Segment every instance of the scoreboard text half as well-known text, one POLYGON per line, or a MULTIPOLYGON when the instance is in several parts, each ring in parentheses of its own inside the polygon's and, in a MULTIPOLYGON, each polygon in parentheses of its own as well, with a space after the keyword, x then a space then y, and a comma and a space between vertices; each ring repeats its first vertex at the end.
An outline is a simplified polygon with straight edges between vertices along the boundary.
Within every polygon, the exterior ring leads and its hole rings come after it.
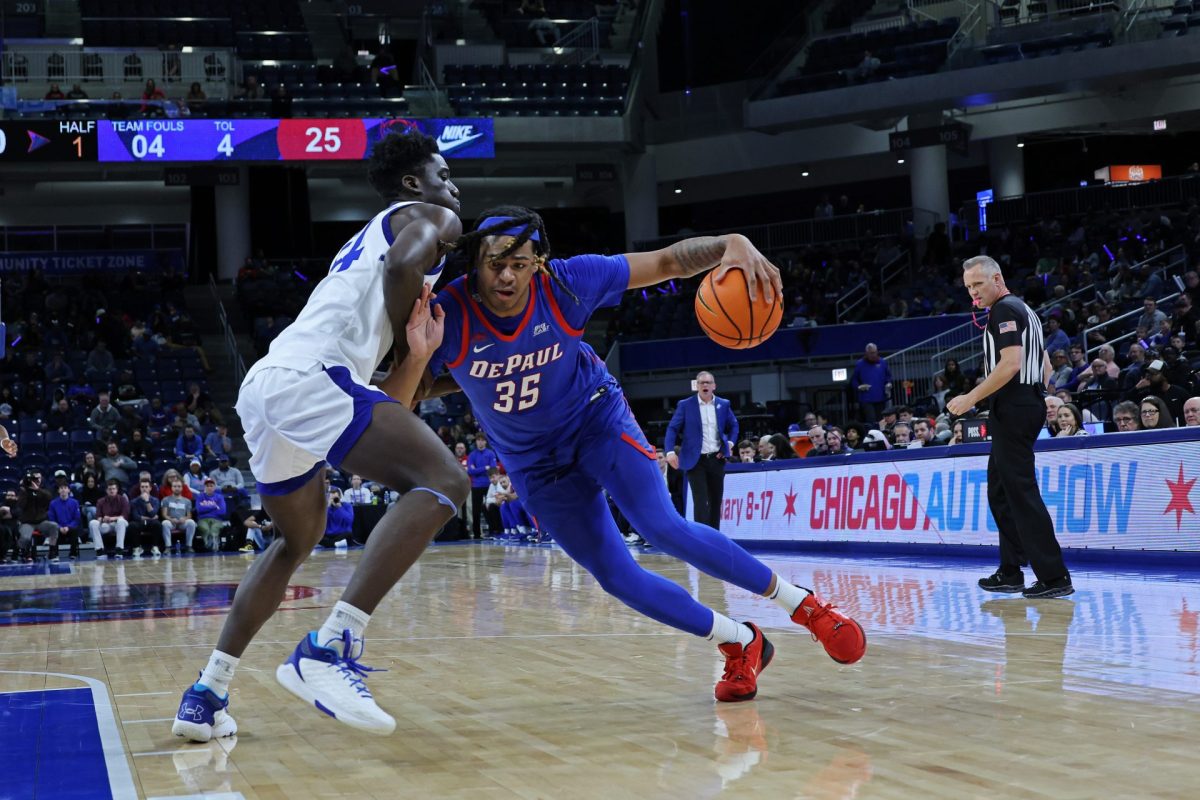
POLYGON ((360 160, 369 156, 374 145, 390 133, 416 129, 437 139, 441 153, 448 158, 494 158, 493 120, 489 118, 441 119, 353 119, 169 119, 0 121, 0 162, 15 163, 59 162, 203 162, 360 160))

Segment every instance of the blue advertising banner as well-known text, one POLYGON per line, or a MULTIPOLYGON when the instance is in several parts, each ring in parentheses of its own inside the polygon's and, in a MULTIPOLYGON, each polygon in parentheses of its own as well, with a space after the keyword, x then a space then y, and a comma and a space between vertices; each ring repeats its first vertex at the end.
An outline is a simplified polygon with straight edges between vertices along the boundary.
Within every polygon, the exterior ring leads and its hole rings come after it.
MULTIPOLYGON (((988 443, 774 462, 769 466, 731 465, 726 477, 720 530, 734 539, 780 541, 903 543, 935 545, 996 545, 997 529, 987 503, 988 443)), ((1038 484, 1063 547, 1200 552, 1200 427, 1137 433, 1108 434, 1076 439, 1039 442, 1035 449, 1038 484)))
POLYGON ((183 269, 186 264, 182 250, 128 250, 122 251, 35 252, 0 252, 0 274, 37 271, 47 274, 74 274, 88 272, 162 271, 183 269))

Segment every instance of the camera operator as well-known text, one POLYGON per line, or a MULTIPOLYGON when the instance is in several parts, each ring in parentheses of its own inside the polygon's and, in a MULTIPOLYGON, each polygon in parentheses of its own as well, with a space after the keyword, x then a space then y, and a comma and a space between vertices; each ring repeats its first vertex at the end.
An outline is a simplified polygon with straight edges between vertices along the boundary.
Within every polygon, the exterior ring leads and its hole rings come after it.
POLYGON ((31 471, 22 479, 20 491, 16 495, 17 516, 19 523, 20 549, 26 561, 31 561, 34 552, 33 537, 35 532, 44 537, 50 546, 49 556, 52 563, 58 561, 58 552, 57 541, 60 527, 48 519, 49 507, 52 499, 50 493, 42 488, 42 476, 40 472, 31 471))

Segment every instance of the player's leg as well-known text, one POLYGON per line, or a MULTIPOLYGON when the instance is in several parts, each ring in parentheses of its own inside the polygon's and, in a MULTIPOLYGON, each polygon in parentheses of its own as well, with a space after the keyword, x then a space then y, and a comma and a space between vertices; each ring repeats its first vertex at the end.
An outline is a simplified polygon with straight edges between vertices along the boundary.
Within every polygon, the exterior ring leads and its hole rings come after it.
POLYGON ((774 649, 755 625, 739 623, 702 605, 678 584, 639 566, 632 557, 614 521, 603 493, 590 477, 572 474, 538 487, 520 486, 521 495, 540 524, 554 533, 555 539, 568 555, 593 575, 604 590, 638 612, 669 626, 714 641, 726 658, 726 670, 716 689, 717 699, 724 701, 750 700, 755 696, 757 676, 772 660, 774 649))
POLYGON ((865 653, 865 634, 859 624, 820 600, 811 590, 788 583, 739 545, 713 528, 687 520, 675 513, 667 490, 661 479, 653 450, 646 441, 631 414, 604 428, 604 433, 586 445, 589 457, 587 469, 608 491, 634 528, 651 544, 716 578, 772 599, 788 612, 794 622, 808 628, 832 658, 840 663, 854 663, 865 653))
POLYGON ((692 497, 693 505, 693 521, 707 526, 710 514, 710 501, 707 478, 703 464, 705 458, 701 457, 700 461, 691 469, 685 473, 689 491, 692 497))
POLYGON ((706 471, 708 487, 710 515, 707 524, 720 531, 720 523, 722 511, 723 495, 726 461, 722 459, 710 459, 706 471))
POLYGON ((1005 454, 1005 446, 1000 436, 994 436, 987 469, 987 486, 988 504, 998 528, 1000 557, 999 567, 993 575, 979 580, 977 585, 988 591, 1006 593, 1021 592, 1025 587, 1022 567, 1027 561, 1022 546, 1013 511, 1002 474, 1014 467, 1001 459, 1005 454))
MULTIPOLYGON (((432 430, 416 416, 396 402, 375 399, 369 423, 338 464, 343 469, 402 492, 402 498, 387 511, 373 529, 350 582, 323 625, 301 641, 287 662, 276 669, 277 680, 294 694, 347 725, 383 736, 394 731, 395 720, 376 705, 363 679, 367 671, 356 662, 362 654, 364 631, 376 607, 426 548, 439 529, 455 514, 469 492, 469 483, 457 461, 432 430)), ((323 528, 324 510, 318 517, 323 528)), ((271 509, 267 509, 273 519, 279 520, 271 509)))

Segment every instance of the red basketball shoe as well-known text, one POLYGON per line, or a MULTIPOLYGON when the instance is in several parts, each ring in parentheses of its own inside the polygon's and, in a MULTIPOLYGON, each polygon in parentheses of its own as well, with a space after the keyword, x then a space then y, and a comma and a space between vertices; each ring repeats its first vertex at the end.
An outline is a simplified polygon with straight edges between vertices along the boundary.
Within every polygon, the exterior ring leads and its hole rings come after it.
POLYGON ((753 699, 757 692, 757 677, 769 665, 774 655, 774 647, 753 623, 745 623, 755 633, 751 643, 743 647, 739 642, 720 644, 718 648, 726 658, 726 665, 722 678, 715 686, 715 697, 720 702, 739 702, 753 699))
POLYGON ((866 651, 866 640, 865 633, 859 623, 834 609, 834 604, 822 603, 816 595, 810 592, 791 617, 792 621, 807 628, 811 633, 814 640, 820 642, 833 660, 843 664, 852 664, 861 659, 866 651))

